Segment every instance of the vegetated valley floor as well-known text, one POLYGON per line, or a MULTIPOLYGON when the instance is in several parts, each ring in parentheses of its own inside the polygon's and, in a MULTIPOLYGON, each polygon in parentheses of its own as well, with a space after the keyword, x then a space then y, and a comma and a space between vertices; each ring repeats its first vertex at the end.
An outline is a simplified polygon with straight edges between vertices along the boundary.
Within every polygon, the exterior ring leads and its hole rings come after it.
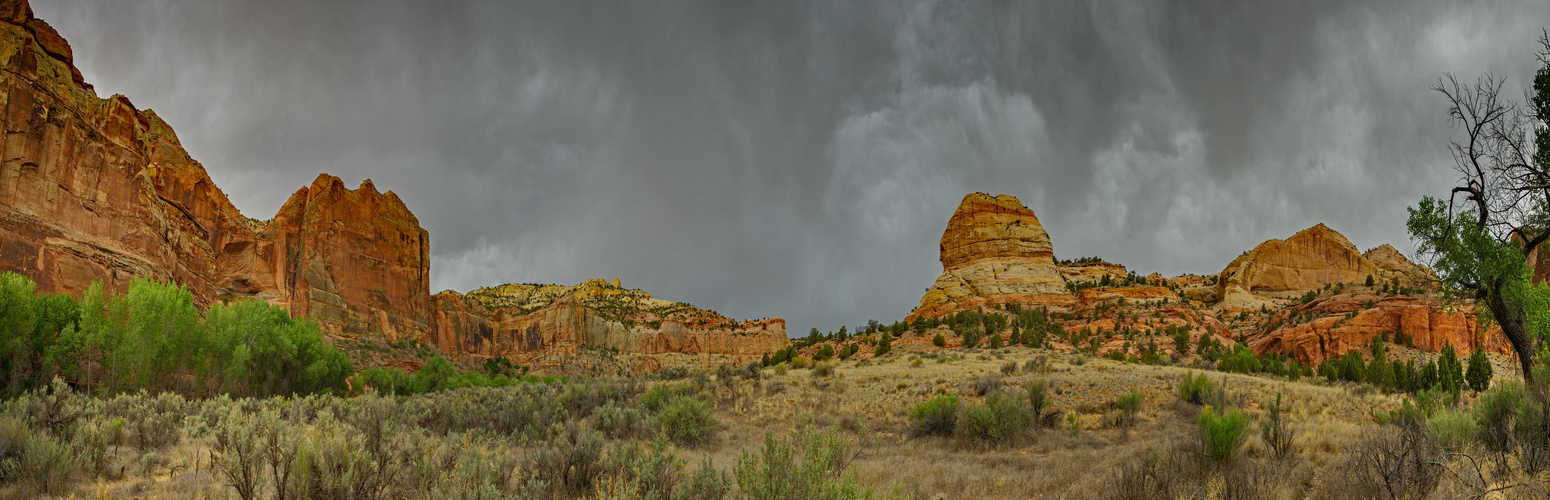
MULTIPOLYGON (((766 432, 788 439, 803 425, 839 429, 851 439, 870 437, 849 467, 859 481, 885 494, 897 488, 915 498, 1113 498, 1124 474, 1149 460, 1168 459, 1170 450, 1198 449, 1198 406, 1182 402, 1177 394, 1180 377, 1193 370, 1185 367, 1140 365, 1038 349, 941 349, 912 346, 880 358, 837 362, 832 373, 820 373, 810 368, 783 370, 765 367, 759 377, 711 377, 708 383, 721 429, 707 446, 672 449, 691 467, 708 456, 719 469, 732 471, 744 449, 758 450, 766 432), (989 443, 914 434, 909 415, 916 406, 939 394, 958 395, 966 405, 985 401, 979 390, 987 383, 1026 394, 1025 386, 1043 379, 1057 415, 1053 426, 1027 428, 1005 442, 989 443), (1133 388, 1145 395, 1133 429, 1121 430, 1115 399, 1133 388), (1074 429, 1066 415, 1074 411, 1079 419, 1074 429)), ((1366 434, 1384 431, 1373 415, 1399 408, 1403 399, 1360 385, 1208 371, 1212 383, 1224 389, 1230 406, 1244 409, 1252 421, 1239 461, 1259 463, 1263 498, 1344 498, 1336 480, 1345 452, 1366 434), (1274 470, 1265 468, 1269 449, 1257 434, 1267 407, 1279 393, 1294 437, 1295 460, 1274 470)), ((146 456, 128 447, 114 447, 107 478, 76 483, 76 495, 118 498, 235 498, 234 490, 208 466, 215 439, 207 434, 196 437, 190 425, 176 444, 146 456)), ((1230 497, 1224 478, 1203 479, 1200 498, 1230 497)), ((1497 359, 1498 382, 1516 371, 1497 359)), ((534 451, 529 442, 511 452, 519 457, 534 451)), ((646 386, 675 382, 644 380, 646 386)))

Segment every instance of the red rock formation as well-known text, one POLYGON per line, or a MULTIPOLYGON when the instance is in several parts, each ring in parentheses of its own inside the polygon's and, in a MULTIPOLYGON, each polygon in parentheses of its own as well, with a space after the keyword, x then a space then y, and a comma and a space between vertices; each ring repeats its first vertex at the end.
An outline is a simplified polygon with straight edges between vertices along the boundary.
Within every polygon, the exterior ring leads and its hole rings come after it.
POLYGON ((1347 283, 1363 283, 1368 276, 1379 276, 1379 269, 1368 260, 1340 233, 1320 224, 1299 232, 1285 240, 1269 240, 1238 257, 1221 272, 1217 285, 1217 297, 1225 308, 1257 308, 1266 303, 1266 299, 1281 299, 1294 297, 1302 293, 1328 284, 1347 283))
POLYGON ((785 321, 779 318, 740 322, 684 304, 654 299, 647 293, 598 280, 591 280, 575 287, 548 285, 506 285, 473 291, 466 295, 445 291, 436 296, 436 344, 445 351, 478 356, 502 356, 524 364, 547 357, 557 349, 571 351, 587 346, 643 355, 686 353, 724 356, 733 361, 748 361, 786 346, 785 321))
POLYGON ((1069 297, 1064 280, 1055 264, 1050 239, 1035 215, 1013 196, 1003 195, 992 197, 983 193, 974 193, 966 196, 948 222, 939 247, 944 272, 929 289, 909 319, 940 316, 962 310, 975 309, 987 304, 996 304, 1042 297, 1058 302, 1061 295, 1069 297))
POLYGON ((189 157, 170 126, 120 95, 100 100, 75 70, 70 46, 50 25, 34 17, 26 1, 0 0, 0 124, 6 132, 0 171, 0 271, 14 271, 33 278, 41 292, 79 293, 92 281, 102 280, 110 291, 122 292, 136 274, 188 286, 201 306, 233 298, 255 298, 288 307, 293 315, 314 318, 325 332, 335 336, 427 341, 454 353, 537 358, 544 349, 589 345, 645 353, 692 352, 756 357, 784 346, 784 320, 735 323, 711 312, 695 325, 666 320, 649 332, 636 331, 574 299, 554 300, 538 311, 493 310, 451 294, 429 295, 429 234, 394 192, 379 193, 368 179, 353 191, 327 173, 295 193, 269 223, 242 217, 198 162, 189 157))
POLYGON ((1440 351, 1445 344, 1452 344, 1461 355, 1471 353, 1479 346, 1491 353, 1513 355, 1510 345, 1497 327, 1482 332, 1475 314, 1466 306, 1447 306, 1435 300, 1420 297, 1386 296, 1362 291, 1323 297, 1309 303, 1279 312, 1272 318, 1273 324, 1283 325, 1271 331, 1255 335, 1248 343, 1256 352, 1285 353, 1307 366, 1314 366, 1328 359, 1338 358, 1349 351, 1369 351, 1374 336, 1387 335, 1392 343, 1402 333, 1414 348, 1430 352, 1440 351), (1312 319, 1293 323, 1288 321, 1294 313, 1312 319))

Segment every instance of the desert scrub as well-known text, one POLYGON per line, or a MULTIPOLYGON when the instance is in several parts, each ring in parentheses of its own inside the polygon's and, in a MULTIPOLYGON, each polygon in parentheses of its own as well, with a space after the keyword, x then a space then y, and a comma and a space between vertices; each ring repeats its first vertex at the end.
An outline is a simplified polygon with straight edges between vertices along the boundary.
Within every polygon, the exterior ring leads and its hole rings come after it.
POLYGON ((1134 426, 1135 420, 1143 398, 1143 394, 1138 389, 1132 388, 1126 393, 1118 397, 1115 403, 1116 407, 1120 410, 1120 425, 1123 431, 1128 434, 1128 431, 1134 426))
POLYGON ((1194 404, 1199 405, 1205 404, 1212 396, 1214 389, 1212 384, 1204 373, 1197 375, 1191 370, 1182 376, 1178 393, 1181 400, 1194 404))
POLYGON ((1261 432, 1262 439, 1271 447, 1273 454, 1276 458, 1284 458, 1290 456, 1293 450, 1292 445, 1296 434, 1285 421, 1282 414, 1282 393, 1277 393, 1275 400, 1269 405, 1266 420, 1262 423, 1261 432))
POLYGON ((1018 364, 1015 360, 1013 361, 1009 361, 1001 366, 1000 370, 1002 374, 1008 375, 1012 375, 1017 373, 1018 369, 1018 364))
POLYGON ((1473 415, 1466 411, 1445 409, 1437 412, 1426 420, 1427 428, 1436 436, 1438 443, 1448 450, 1457 452, 1462 450, 1473 441, 1478 425, 1473 415))
POLYGON ((1208 408, 1200 415, 1199 426, 1203 451, 1208 455, 1218 460, 1227 460, 1231 458, 1242 444, 1246 436, 1245 431, 1248 424, 1248 419, 1242 412, 1236 409, 1224 410, 1216 408, 1208 408))
POLYGON ((709 443, 714 437, 720 426, 712 415, 708 398, 702 395, 677 397, 673 399, 656 415, 656 419, 663 433, 675 443, 688 446, 699 446, 709 443))
POLYGON ((818 362, 813 365, 813 375, 819 377, 832 377, 835 371, 835 364, 828 362, 818 362))
POLYGON ((971 385, 971 389, 976 396, 984 396, 995 390, 1001 386, 1002 380, 1000 376, 987 374, 976 378, 971 385))
POLYGON ((911 415, 911 420, 916 434, 924 435, 951 436, 957 426, 959 403, 959 397, 951 395, 940 395, 916 406, 911 415))
POLYGON ((603 406, 594 411, 592 425, 596 429, 611 439, 628 439, 645 436, 654 423, 650 421, 641 411, 634 408, 620 407, 610 401, 603 406))
POLYGON ((963 408, 957 425, 957 434, 961 439, 991 443, 999 442, 1011 437, 1017 432, 1027 426, 1030 419, 1029 410, 1015 393, 996 390, 987 395, 985 405, 971 405, 963 408))
POLYGON ((867 438, 863 431, 860 443, 844 438, 836 428, 823 431, 804 425, 790 441, 777 439, 772 432, 766 431, 763 448, 756 452, 745 448, 741 452, 734 468, 741 498, 752 500, 799 499, 837 499, 868 498, 872 496, 870 489, 861 487, 854 472, 848 472, 848 466, 859 454, 867 438))
POLYGON ((701 387, 691 383, 676 383, 674 384, 663 384, 655 386, 645 392, 639 399, 641 407, 649 412, 658 412, 662 409, 672 400, 681 397, 694 395, 701 392, 701 387))

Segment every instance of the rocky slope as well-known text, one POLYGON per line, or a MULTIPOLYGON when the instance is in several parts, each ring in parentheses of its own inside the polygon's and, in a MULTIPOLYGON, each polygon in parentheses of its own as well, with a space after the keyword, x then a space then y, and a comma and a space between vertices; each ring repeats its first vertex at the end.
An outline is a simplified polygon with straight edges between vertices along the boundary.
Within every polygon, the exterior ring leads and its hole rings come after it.
POLYGON ((35 280, 41 292, 80 293, 91 281, 102 280, 110 291, 122 292, 136 274, 188 286, 201 306, 241 298, 259 299, 287 307, 293 315, 314 318, 330 336, 397 342, 419 340, 470 356, 509 355, 531 359, 588 345, 630 353, 710 353, 755 357, 785 345, 783 320, 736 323, 709 312, 698 323, 683 317, 663 317, 660 329, 625 324, 635 318, 608 313, 591 288, 541 287, 518 294, 509 289, 471 293, 471 301, 449 293, 429 294, 429 235, 401 199, 390 191, 382 194, 368 179, 352 191, 338 178, 324 174, 292 196, 269 222, 245 218, 183 148, 172 128, 150 110, 139 110, 123 95, 100 99, 74 66, 72 48, 46 23, 33 17, 27 1, 0 0, 0 126, 5 130, 3 159, 0 163, 0 271, 15 271, 35 280))
POLYGON ((1218 275, 1217 292, 1220 302, 1219 307, 1224 309, 1257 308, 1270 303, 1267 299, 1293 298, 1309 290, 1336 283, 1363 283, 1368 276, 1378 276, 1378 268, 1341 234, 1321 224, 1294 234, 1285 240, 1268 240, 1236 258, 1218 275))
MULTIPOLYGON (((1478 346, 1492 353, 1511 353, 1498 329, 1482 330, 1469 301, 1446 301, 1437 291, 1436 275, 1424 266, 1414 264, 1388 244, 1362 253, 1340 233, 1319 223, 1284 240, 1269 240, 1237 257, 1219 275, 1164 277, 1154 274, 1142 278, 1128 272, 1124 266, 1098 261, 1059 263, 1054 259, 1050 238, 1033 213, 1012 196, 967 195, 949 221, 940 248, 944 270, 908 319, 944 317, 961 311, 989 312, 1008 304, 1054 312, 1065 331, 1084 330, 1099 338, 1102 350, 1127 349, 1134 355, 1143 340, 1170 326, 1189 326, 1192 344, 1203 334, 1215 335, 1226 346, 1242 341, 1259 353, 1284 353, 1309 366, 1352 350, 1367 351, 1374 337, 1401 333, 1415 349, 1435 352, 1448 343, 1464 354, 1478 346), (1364 286, 1370 275, 1376 286, 1364 286), (1301 300, 1312 291, 1314 300, 1301 300)), ((1171 353, 1171 339, 1165 339, 1157 343, 1171 353)))
POLYGON ((500 356, 544 368, 556 368, 567 360, 554 355, 559 352, 572 352, 588 347, 638 355, 629 368, 635 371, 652 371, 663 366, 700 362, 713 359, 717 362, 747 362, 786 346, 785 320, 777 318, 741 322, 688 304, 657 299, 644 291, 622 288, 619 283, 593 279, 571 287, 553 285, 511 284, 475 290, 465 294, 445 290, 436 296, 436 344, 445 351, 480 356, 500 356))

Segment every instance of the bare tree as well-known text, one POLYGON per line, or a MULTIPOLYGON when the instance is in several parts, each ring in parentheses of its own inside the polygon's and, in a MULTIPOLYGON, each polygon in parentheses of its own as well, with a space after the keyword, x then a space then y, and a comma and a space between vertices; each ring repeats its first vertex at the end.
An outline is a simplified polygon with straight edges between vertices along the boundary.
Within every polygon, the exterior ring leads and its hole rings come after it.
POLYGON ((1550 321, 1537 321, 1549 304, 1550 294, 1536 293, 1527 278, 1524 263, 1529 255, 1550 237, 1550 133, 1545 125, 1550 117, 1550 33, 1542 30, 1536 55, 1540 66, 1523 106, 1501 95, 1505 79, 1486 74, 1472 84, 1461 83, 1453 74, 1443 76, 1433 88, 1447 98, 1451 122, 1464 136, 1450 144, 1455 169, 1461 174, 1459 185, 1452 189, 1446 202, 1426 197, 1418 208, 1411 208, 1408 226, 1424 257, 1428 257, 1448 285, 1470 293, 1485 304, 1511 344, 1528 381, 1535 356, 1546 339, 1538 330, 1550 332, 1550 321))

